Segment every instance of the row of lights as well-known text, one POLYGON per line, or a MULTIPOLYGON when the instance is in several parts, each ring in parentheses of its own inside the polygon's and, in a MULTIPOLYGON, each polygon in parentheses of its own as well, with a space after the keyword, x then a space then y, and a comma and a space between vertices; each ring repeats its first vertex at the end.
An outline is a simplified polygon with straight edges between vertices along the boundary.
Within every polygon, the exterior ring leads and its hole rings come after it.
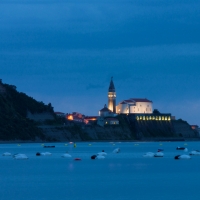
POLYGON ((165 121, 170 121, 171 119, 171 117, 169 116, 137 116, 136 119, 139 120, 159 120, 162 121, 160 120, 165 121))

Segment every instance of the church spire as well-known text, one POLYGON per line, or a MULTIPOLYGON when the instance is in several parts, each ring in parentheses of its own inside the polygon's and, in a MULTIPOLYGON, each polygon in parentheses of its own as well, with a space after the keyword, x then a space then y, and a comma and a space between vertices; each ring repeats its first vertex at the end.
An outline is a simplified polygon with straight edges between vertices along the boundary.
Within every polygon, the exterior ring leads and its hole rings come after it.
POLYGON ((108 91, 108 107, 112 112, 116 113, 116 94, 114 85, 113 81, 113 77, 111 77, 111 79, 108 91))
POLYGON ((111 77, 111 79, 108 92, 115 92, 115 89, 113 81, 113 77, 111 77))

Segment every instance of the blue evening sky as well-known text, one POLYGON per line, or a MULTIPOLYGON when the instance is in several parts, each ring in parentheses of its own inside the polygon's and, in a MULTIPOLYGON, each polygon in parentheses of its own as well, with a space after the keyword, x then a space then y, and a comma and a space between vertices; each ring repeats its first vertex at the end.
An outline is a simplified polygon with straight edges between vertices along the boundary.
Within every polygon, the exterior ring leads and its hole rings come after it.
POLYGON ((107 93, 111 75, 113 78, 117 94, 117 103, 127 98, 147 98, 153 101, 154 108, 164 113, 172 113, 177 119, 182 118, 192 124, 200 125, 200 11, 200 0, 85 0, 17 0, 0 0, 0 77, 4 83, 16 85, 18 91, 23 92, 44 103, 52 103, 54 110, 69 113, 75 111, 88 115, 98 115, 98 111, 107 103, 107 93))

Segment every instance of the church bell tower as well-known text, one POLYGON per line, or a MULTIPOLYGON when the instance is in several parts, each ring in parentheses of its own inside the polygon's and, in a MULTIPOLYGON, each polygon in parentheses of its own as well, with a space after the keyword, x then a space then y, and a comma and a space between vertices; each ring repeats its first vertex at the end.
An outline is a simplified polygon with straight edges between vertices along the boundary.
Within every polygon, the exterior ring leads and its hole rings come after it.
POLYGON ((112 111, 114 113, 116 113, 116 94, 114 85, 113 81, 113 77, 111 77, 111 79, 108 91, 108 109, 112 111))

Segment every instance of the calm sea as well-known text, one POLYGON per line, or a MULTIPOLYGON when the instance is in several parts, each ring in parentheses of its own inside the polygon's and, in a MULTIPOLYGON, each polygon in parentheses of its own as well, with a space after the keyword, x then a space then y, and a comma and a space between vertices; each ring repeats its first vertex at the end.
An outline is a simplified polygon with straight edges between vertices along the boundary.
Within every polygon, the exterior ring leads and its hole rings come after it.
POLYGON ((195 200, 200 199, 200 156, 194 156, 189 160, 175 160, 173 156, 186 153, 176 150, 177 145, 187 147, 189 151, 200 149, 200 142, 150 142, 146 143, 124 142, 95 142, 97 143, 80 142, 75 149, 72 144, 64 143, 44 144, 47 145, 55 145, 55 148, 45 148, 40 144, 0 144, 0 153, 9 152, 13 154, 18 153, 25 153, 29 158, 28 160, 16 160, 9 156, 0 156, 0 199, 3 200, 60 200, 65 199, 76 200, 80 199, 87 200, 131 200, 145 200, 149 199, 158 200, 186 200, 190 199, 195 200), (164 149, 164 158, 144 158, 142 155, 147 152, 156 152, 159 147, 164 149), (103 150, 108 154, 104 160, 91 160, 90 157, 95 154, 103 150), (36 152, 47 152, 51 152, 53 156, 35 156, 36 152), (70 153, 73 158, 62 158, 61 155, 66 152, 70 153), (119 154, 112 153, 113 150, 118 147, 122 150, 119 154), (81 158, 81 161, 74 161, 76 157, 81 158))

